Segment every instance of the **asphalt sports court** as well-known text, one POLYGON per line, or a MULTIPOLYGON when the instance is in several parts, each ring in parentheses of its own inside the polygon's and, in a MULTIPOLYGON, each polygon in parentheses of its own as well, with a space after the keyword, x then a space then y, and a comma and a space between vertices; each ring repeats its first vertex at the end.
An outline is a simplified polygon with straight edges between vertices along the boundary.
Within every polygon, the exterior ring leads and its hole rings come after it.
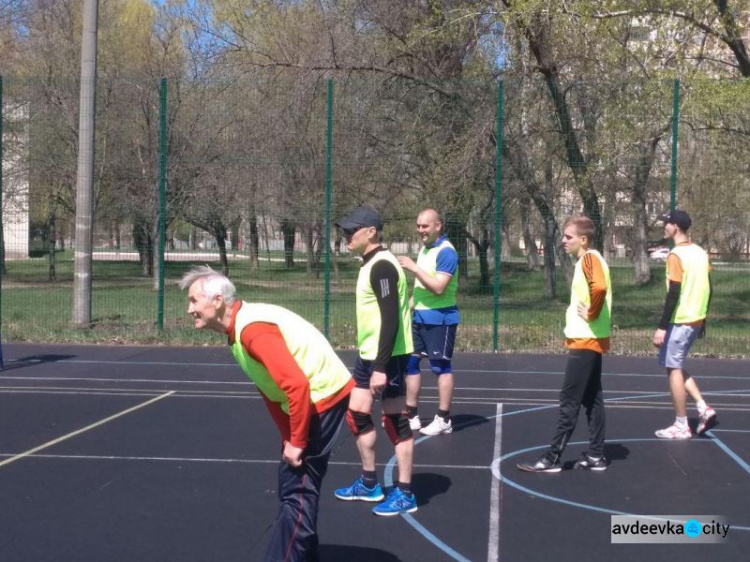
MULTIPOLYGON (((414 486, 420 509, 412 515, 382 518, 370 514, 372 505, 335 500, 332 489, 350 483, 360 472, 354 440, 344 428, 334 449, 321 500, 319 527, 322 560, 374 562, 416 561, 657 560, 746 560, 750 542, 750 361, 694 359, 689 365, 709 403, 718 411, 720 424, 706 435, 684 442, 658 441, 652 432, 674 421, 666 379, 653 358, 604 357, 608 470, 600 473, 568 469, 556 474, 521 474, 515 463, 539 456, 552 435, 566 356, 463 354, 455 358, 456 388, 453 409, 454 434, 416 440, 414 486), (732 528, 721 544, 611 544, 611 514, 719 515, 727 519, 732 528)), ((280 437, 258 393, 234 363, 227 348, 129 347, 5 344, 5 368, 0 374, 0 556, 2 562, 201 561, 260 560, 277 509, 276 472, 280 456, 280 437)), ((378 472, 385 485, 396 479, 391 445, 379 427, 378 472)), ((427 370, 419 413, 426 423, 437 411, 435 379, 427 370)), ((586 449, 587 429, 583 414, 563 459, 568 466, 586 449)), ((346 365, 353 366, 353 353, 342 353, 346 365)))

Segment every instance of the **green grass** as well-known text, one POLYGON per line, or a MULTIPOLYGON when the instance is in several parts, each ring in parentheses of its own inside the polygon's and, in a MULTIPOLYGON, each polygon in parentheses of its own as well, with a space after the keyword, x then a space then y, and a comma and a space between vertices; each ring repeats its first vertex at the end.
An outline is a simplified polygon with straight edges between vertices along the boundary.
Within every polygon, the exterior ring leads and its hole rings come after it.
MULTIPOLYGON (((47 282, 48 262, 44 258, 9 262, 2 289, 2 336, 7 341, 150 343, 201 345, 221 343, 223 339, 214 334, 195 331, 186 312, 185 294, 176 287, 176 280, 193 264, 169 262, 165 265, 166 281, 164 312, 165 328, 161 333, 156 329, 157 295, 150 278, 143 277, 140 265, 134 262, 94 262, 93 327, 85 329, 71 327, 73 265, 70 251, 57 254, 57 281, 47 282)), ((521 262, 502 265, 498 335, 500 351, 563 352, 563 318, 568 299, 568 288, 562 274, 557 277, 558 298, 550 300, 543 298, 544 280, 542 272, 527 272, 521 262)), ((322 328, 324 311, 323 272, 318 277, 307 275, 303 256, 296 256, 297 265, 289 271, 281 262, 261 261, 259 269, 251 269, 247 260, 230 262, 230 274, 244 300, 279 304, 296 312, 322 328)), ((613 281, 613 327, 612 352, 622 354, 654 354, 651 338, 662 307, 665 291, 662 266, 655 266, 652 283, 639 287, 634 284, 632 267, 614 266, 611 270, 613 281)), ((750 347, 747 328, 750 317, 750 268, 735 267, 724 269, 715 266, 713 278, 715 292, 709 317, 708 338, 697 344, 695 353, 720 356, 749 356, 750 347)), ((491 351, 493 344, 493 297, 490 291, 478 286, 478 263, 470 259, 470 278, 458 291, 462 320, 457 346, 462 351, 491 351)), ((356 327, 353 292, 359 265, 353 259, 339 258, 337 275, 331 273, 330 338, 336 348, 351 348, 355 345, 356 327)))

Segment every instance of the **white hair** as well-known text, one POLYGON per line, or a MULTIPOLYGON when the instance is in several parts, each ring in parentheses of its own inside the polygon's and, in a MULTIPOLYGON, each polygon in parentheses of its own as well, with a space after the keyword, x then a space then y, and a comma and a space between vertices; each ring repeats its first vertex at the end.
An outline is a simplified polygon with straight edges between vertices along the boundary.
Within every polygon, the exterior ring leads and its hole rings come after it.
POLYGON ((235 300, 235 295, 236 289, 232 282, 224 275, 206 265, 195 267, 185 273, 179 282, 180 289, 183 290, 189 289, 194 283, 200 281, 202 285, 202 289, 207 299, 211 300, 214 296, 221 295, 226 304, 232 304, 235 300))

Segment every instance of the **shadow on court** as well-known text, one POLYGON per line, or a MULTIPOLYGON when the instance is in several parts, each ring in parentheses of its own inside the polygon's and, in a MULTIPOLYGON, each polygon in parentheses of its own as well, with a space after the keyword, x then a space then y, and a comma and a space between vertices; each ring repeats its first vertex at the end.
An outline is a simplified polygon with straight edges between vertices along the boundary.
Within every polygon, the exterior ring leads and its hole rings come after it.
POLYGON ((453 427, 453 433, 457 433, 467 429, 491 422, 491 420, 483 416, 461 414, 451 415, 451 423, 453 427))
POLYGON ((6 371, 24 368, 34 365, 53 363, 74 358, 77 355, 47 354, 41 354, 37 355, 33 355, 19 358, 14 360, 13 363, 6 363, 2 370, 6 371))
MULTIPOLYGON (((604 447, 604 454, 610 463, 610 465, 627 459, 631 450, 619 443, 606 443, 604 447)), ((562 470, 568 470, 573 469, 576 461, 574 459, 563 463, 562 470)))
POLYGON ((338 562, 345 561, 372 562, 401 562, 402 559, 386 551, 372 548, 340 545, 319 545, 319 555, 321 562, 338 562))
POLYGON ((412 477, 412 488, 418 499, 419 506, 422 507, 428 504, 430 499, 436 496, 446 494, 452 485, 451 479, 443 475, 432 473, 419 472, 421 473, 415 473, 412 477))

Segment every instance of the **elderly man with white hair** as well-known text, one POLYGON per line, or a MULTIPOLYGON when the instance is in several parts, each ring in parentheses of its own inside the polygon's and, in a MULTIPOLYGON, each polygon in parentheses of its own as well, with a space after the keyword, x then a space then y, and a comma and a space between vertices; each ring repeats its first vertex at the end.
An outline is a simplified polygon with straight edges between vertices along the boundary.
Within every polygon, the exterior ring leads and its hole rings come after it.
POLYGON ((235 287, 227 277, 205 265, 188 271, 180 281, 180 289, 188 291, 188 313, 193 317, 195 329, 207 329, 227 335, 235 360, 256 385, 281 433, 283 453, 278 473, 278 493, 281 504, 264 559, 268 561, 318 561, 317 516, 320 490, 332 447, 346 414, 354 382, 347 368, 335 353, 326 339, 314 326, 298 315, 280 306, 245 302, 235 297, 235 287))

